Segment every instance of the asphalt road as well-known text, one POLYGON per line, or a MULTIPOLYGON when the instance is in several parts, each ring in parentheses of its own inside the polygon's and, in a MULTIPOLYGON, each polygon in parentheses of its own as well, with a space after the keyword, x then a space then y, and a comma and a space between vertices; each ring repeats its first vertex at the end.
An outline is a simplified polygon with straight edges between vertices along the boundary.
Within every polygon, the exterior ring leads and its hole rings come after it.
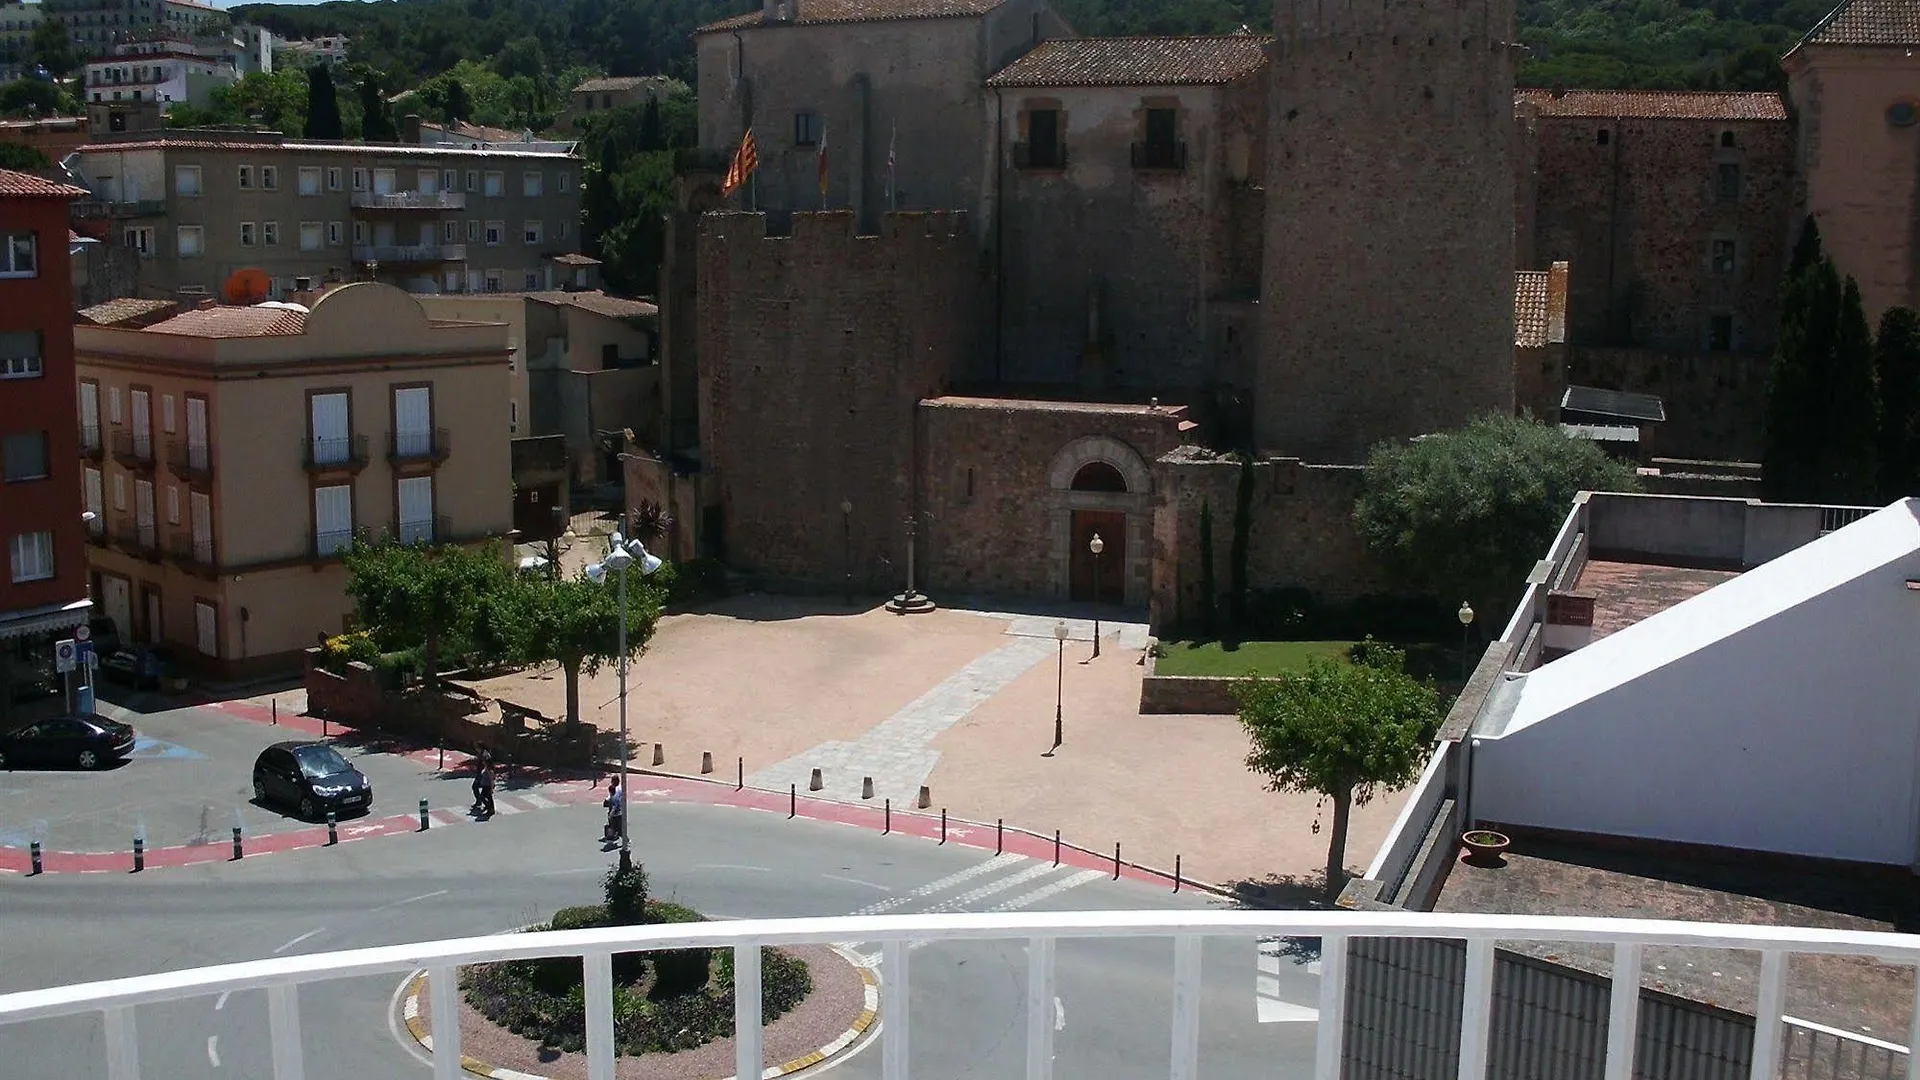
MULTIPOLYGON (((594 901, 608 857, 597 845, 601 814, 593 807, 567 807, 496 819, 480 825, 147 873, 0 877, 0 990, 14 990, 230 961, 492 932, 544 919, 556 907, 594 901)), ((635 843, 657 897, 675 899, 719 918, 826 915, 870 911, 1113 910, 1146 907, 1202 908, 1209 900, 1073 869, 825 824, 725 808, 657 805, 635 812, 635 843)), ((1061 942, 1057 954, 1056 1064, 1061 1076, 1165 1077, 1170 1049, 1172 944, 1165 941, 1061 942)), ((1014 941, 929 946, 914 953, 911 1001, 913 1074, 931 1080, 1023 1074, 1025 952, 1014 941)), ((425 1077, 430 1073, 397 1025, 397 977, 310 984, 300 995, 307 1075, 317 1080, 425 1077)), ((1210 941, 1205 954, 1201 1066, 1208 1076, 1262 1078, 1310 1069, 1314 1023, 1257 1023, 1255 942, 1210 941)), ((254 1077, 271 1076, 264 994, 251 992, 140 1009, 137 1018, 144 1077, 254 1077)), ((100 1020, 85 1017, 0 1027, 0 1072, 9 1080, 65 1080, 105 1074, 100 1020)), ((1268 1006, 1310 1016, 1319 981, 1303 963, 1288 959, 1264 976, 1268 1006)), ((879 1077, 879 1052, 875 1046, 831 1066, 839 1080, 879 1077)), ((112 772, 76 780, 113 782, 112 772)))

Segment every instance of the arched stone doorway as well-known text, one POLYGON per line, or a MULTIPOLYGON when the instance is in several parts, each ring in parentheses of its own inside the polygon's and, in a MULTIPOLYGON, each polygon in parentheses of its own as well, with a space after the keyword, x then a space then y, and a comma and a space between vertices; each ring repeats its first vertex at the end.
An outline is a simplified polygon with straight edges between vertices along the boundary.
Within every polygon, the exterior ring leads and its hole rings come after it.
POLYGON ((1142 457, 1124 442, 1107 436, 1086 436, 1065 446, 1049 468, 1050 580, 1053 594, 1061 598, 1138 606, 1147 602, 1152 500, 1151 473, 1142 457), (1098 533, 1104 546, 1097 560, 1090 550, 1090 539, 1098 533))

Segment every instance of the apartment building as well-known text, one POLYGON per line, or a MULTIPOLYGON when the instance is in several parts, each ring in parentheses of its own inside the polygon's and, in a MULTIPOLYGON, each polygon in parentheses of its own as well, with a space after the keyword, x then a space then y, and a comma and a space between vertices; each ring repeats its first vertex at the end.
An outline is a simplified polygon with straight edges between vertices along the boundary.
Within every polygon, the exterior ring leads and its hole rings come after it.
POLYGON ((43 3, 0 2, 0 63, 17 64, 28 59, 31 40, 43 17, 43 3))
POLYGON ((163 643, 177 662, 223 677, 296 667, 300 650, 344 628, 351 609, 340 553, 358 536, 392 536, 406 542, 466 542, 507 533, 511 527, 510 437, 501 420, 508 394, 507 332, 503 325, 430 318, 417 299, 391 286, 367 281, 330 288, 306 305, 274 301, 252 306, 201 305, 140 329, 82 325, 75 330, 81 427, 99 435, 87 443, 83 491, 98 524, 89 553, 99 605, 128 641, 163 643))
POLYGON ((143 287, 189 297, 210 296, 235 304, 280 297, 328 281, 379 280, 416 293, 479 293, 552 288, 568 279, 571 270, 554 259, 577 251, 582 162, 572 153, 543 149, 470 149, 450 146, 327 144, 286 139, 274 133, 193 132, 92 143, 79 151, 77 174, 114 217, 119 240, 143 254, 143 287))
POLYGON ((85 621, 88 611, 76 427, 66 406, 74 381, 71 287, 67 238, 68 204, 85 192, 22 173, 0 170, 0 541, 5 543, 5 575, 0 577, 0 722, 39 690, 50 689, 51 643, 85 621))
POLYGON ((83 51, 162 32, 197 35, 218 31, 230 24, 227 13, 195 0, 41 0, 42 16, 59 21, 68 31, 70 42, 83 51))
POLYGON ((123 45, 112 55, 93 58, 84 65, 82 91, 88 103, 153 101, 161 104, 162 110, 178 102, 198 107, 209 105, 214 89, 239 82, 240 72, 228 57, 206 56, 190 51, 131 51, 123 45))

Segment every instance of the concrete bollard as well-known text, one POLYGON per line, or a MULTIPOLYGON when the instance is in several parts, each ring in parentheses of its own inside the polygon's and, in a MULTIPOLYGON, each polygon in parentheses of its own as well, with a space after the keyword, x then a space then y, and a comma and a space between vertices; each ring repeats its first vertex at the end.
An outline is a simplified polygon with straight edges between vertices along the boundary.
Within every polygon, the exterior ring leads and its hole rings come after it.
POLYGON ((919 787, 917 802, 917 808, 921 809, 925 809, 929 808, 931 804, 930 795, 930 788, 926 784, 919 787))
POLYGON ((40 841, 35 840, 30 843, 30 855, 31 865, 30 876, 37 876, 43 873, 42 846, 40 841))
POLYGON ((652 766, 657 767, 664 765, 665 760, 663 744, 658 743, 654 743, 652 753, 652 766))
POLYGON ((714 771, 712 755, 711 752, 702 752, 702 758, 700 771, 702 775, 710 774, 714 771))
POLYGON ((232 860, 237 861, 243 859, 242 827, 236 824, 232 829, 232 860))
POLYGON ((427 831, 429 828, 429 815, 428 800, 425 798, 421 798, 418 803, 419 825, 419 831, 427 831))
POLYGON ((333 846, 338 844, 336 811, 330 809, 327 813, 326 820, 328 837, 327 846, 333 846))
POLYGON ((812 768, 810 774, 809 791, 818 791, 823 789, 823 781, 822 770, 819 768, 812 768))
POLYGON ((873 780, 870 776, 863 778, 862 791, 861 799, 871 799, 874 795, 874 787, 873 780))

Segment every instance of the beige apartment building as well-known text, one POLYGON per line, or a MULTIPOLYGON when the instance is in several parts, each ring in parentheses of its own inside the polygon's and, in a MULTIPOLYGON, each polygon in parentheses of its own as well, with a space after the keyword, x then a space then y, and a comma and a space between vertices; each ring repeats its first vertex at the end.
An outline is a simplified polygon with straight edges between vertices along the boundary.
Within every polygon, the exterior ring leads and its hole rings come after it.
POLYGON ((379 280, 415 293, 472 293, 557 288, 572 280, 573 268, 561 259, 578 251, 582 166, 577 155, 550 150, 310 143, 263 132, 192 131, 92 143, 80 148, 77 172, 119 241, 141 253, 143 290, 243 304, 283 297, 330 281, 379 280))
POLYGON ((413 296, 379 283, 354 283, 327 290, 306 306, 283 303, 196 307, 141 329, 80 325, 75 328, 84 502, 94 514, 89 552, 98 607, 118 624, 123 640, 166 644, 177 662, 224 677, 294 666, 300 650, 345 627, 351 609, 340 555, 356 536, 392 536, 406 542, 466 542, 505 534, 512 528, 509 435, 501 416, 508 396, 507 330, 503 325, 430 318, 413 296))

